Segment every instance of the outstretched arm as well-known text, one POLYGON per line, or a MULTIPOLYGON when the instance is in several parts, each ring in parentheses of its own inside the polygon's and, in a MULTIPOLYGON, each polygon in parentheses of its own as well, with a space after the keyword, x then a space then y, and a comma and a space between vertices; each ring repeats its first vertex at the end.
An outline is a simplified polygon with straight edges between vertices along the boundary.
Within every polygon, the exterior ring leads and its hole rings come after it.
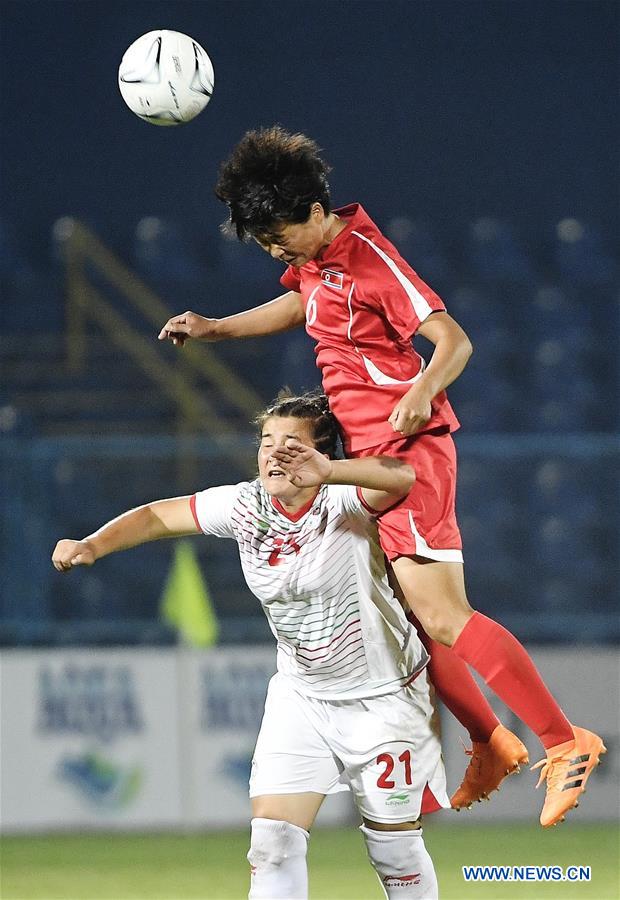
POLYGON ((337 484, 354 485, 360 487, 365 501, 371 508, 379 512, 394 504, 410 491, 415 481, 415 473, 409 465, 399 460, 385 456, 340 460, 331 460, 320 452, 293 439, 288 439, 284 448, 273 450, 272 457, 278 462, 291 482, 300 487, 310 487, 325 484, 337 484))
POLYGON ((159 340, 171 340, 175 345, 182 346, 188 338, 211 341, 259 336, 278 333, 290 330, 303 324, 305 320, 305 315, 300 294, 294 291, 290 291, 270 301, 255 308, 220 319, 203 317, 191 311, 173 317, 166 322, 158 336, 159 340))
POLYGON ((108 522, 92 534, 81 540, 62 539, 58 542, 52 556, 52 564, 59 572, 68 571, 77 565, 91 565, 98 559, 111 553, 161 538, 195 534, 199 532, 190 507, 190 496, 157 501, 131 510, 108 522))

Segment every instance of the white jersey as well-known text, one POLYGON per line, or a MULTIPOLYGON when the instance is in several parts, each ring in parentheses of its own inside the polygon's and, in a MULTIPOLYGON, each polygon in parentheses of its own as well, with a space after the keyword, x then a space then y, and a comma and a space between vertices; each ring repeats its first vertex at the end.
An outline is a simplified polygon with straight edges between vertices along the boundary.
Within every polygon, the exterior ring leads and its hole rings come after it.
POLYGON ((312 502, 292 516, 266 493, 259 480, 208 489, 190 498, 197 525, 206 534, 237 539, 245 581, 261 603, 277 641, 277 670, 293 679, 298 690, 312 697, 339 700, 373 696, 397 691, 426 665, 429 657, 388 584, 384 560, 372 514, 366 509, 355 487, 323 484, 312 502))

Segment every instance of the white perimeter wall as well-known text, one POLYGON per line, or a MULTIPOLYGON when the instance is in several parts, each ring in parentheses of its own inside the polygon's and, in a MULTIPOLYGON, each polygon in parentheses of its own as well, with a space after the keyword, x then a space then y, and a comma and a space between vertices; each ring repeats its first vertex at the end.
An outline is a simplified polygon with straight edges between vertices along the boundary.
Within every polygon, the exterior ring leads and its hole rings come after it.
MULTIPOLYGON (((274 670, 275 651, 272 647, 244 647, 199 652, 186 650, 100 650, 5 651, 0 659, 1 703, 0 822, 3 832, 85 828, 243 827, 251 818, 246 788, 250 761, 261 718, 267 682, 274 670)), ((609 751, 577 813, 579 820, 611 820, 618 816, 619 654, 609 649, 576 647, 535 651, 532 656, 572 720, 603 733, 609 751)), ((532 819, 539 815, 543 791, 534 792, 535 773, 524 772, 510 779, 491 803, 478 804, 467 820, 532 819)), ((460 736, 467 737, 448 713, 443 716, 443 743, 450 788, 457 786, 467 761, 462 752, 460 736)), ((349 821, 354 815, 348 793, 327 799, 320 818, 324 825, 349 821)), ((516 730, 529 748, 532 763, 542 756, 538 740, 498 703, 495 707, 504 723, 516 730)))

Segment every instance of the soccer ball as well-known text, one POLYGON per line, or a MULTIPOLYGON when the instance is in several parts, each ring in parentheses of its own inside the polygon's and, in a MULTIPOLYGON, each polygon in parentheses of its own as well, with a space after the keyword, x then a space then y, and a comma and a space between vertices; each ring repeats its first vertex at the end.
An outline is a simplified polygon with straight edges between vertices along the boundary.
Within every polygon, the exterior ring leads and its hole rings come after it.
POLYGON ((210 58, 202 47, 190 37, 182 33, 168 30, 157 30, 144 34, 129 46, 122 59, 118 75, 119 89, 128 107, 143 120, 157 125, 168 126, 178 125, 192 120, 204 109, 212 96, 214 85, 214 71, 210 58))

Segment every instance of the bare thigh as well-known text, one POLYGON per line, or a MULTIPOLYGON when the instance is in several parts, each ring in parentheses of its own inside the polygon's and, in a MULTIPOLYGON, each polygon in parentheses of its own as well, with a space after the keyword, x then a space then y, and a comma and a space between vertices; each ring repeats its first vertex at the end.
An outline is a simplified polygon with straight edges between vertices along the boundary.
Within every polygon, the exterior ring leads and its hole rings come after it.
POLYGON ((457 562, 443 562, 430 560, 420 557, 401 556, 392 561, 392 568, 407 604, 430 637, 447 646, 452 646, 473 612, 467 599, 464 582, 463 565, 457 562))
POLYGON ((364 826, 376 831, 386 831, 390 832, 397 831, 403 831, 416 830, 420 829, 422 824, 420 819, 411 822, 391 823, 378 823, 370 820, 363 817, 364 826))
POLYGON ((251 798, 252 817, 257 818, 263 818, 287 822, 309 831, 325 798, 324 794, 312 792, 292 794, 261 795, 251 798))

